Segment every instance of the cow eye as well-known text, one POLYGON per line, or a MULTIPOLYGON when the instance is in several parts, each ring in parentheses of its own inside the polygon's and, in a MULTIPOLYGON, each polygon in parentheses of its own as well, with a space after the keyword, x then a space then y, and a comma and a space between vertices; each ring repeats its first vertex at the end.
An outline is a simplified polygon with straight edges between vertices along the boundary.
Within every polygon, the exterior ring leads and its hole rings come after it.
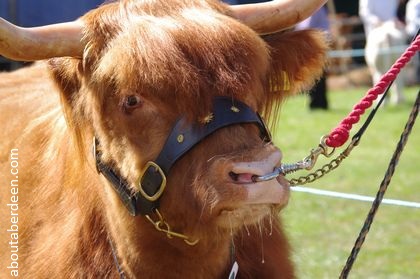
POLYGON ((139 96, 137 95, 129 95, 124 98, 123 105, 124 110, 128 111, 132 110, 136 108, 141 104, 141 100, 139 96))

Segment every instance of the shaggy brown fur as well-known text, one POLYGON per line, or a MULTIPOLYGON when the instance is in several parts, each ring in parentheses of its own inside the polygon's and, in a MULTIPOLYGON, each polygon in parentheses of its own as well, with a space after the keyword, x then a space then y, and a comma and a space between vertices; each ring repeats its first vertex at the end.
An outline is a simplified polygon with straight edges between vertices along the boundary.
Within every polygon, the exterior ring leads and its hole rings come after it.
POLYGON ((101 142, 105 160, 130 182, 136 192, 135 183, 146 162, 156 158, 175 120, 182 115, 187 115, 190 121, 196 121, 209 113, 213 96, 231 96, 270 116, 286 97, 310 85, 322 71, 326 47, 322 34, 313 31, 285 32, 261 38, 249 28, 229 16, 228 7, 215 1, 205 0, 142 1, 126 0, 106 4, 84 16, 86 48, 83 59, 57 58, 11 73, 0 75, 0 183, 0 230, 0 278, 6 278, 10 271, 3 268, 10 263, 10 235, 3 232, 9 228, 10 208, 3 206, 10 202, 10 149, 19 148, 19 275, 23 278, 118 278, 108 239, 115 244, 120 263, 128 278, 226 278, 231 267, 230 250, 233 244, 240 269, 238 278, 294 278, 289 249, 277 212, 283 205, 257 204, 241 206, 247 198, 244 188, 229 181, 226 171, 233 163, 263 160, 278 149, 262 142, 254 126, 237 125, 220 130, 207 138, 176 163, 169 176, 167 188, 162 196, 160 209, 173 230, 201 241, 195 246, 187 246, 181 239, 170 239, 158 231, 142 216, 131 217, 109 184, 96 172, 91 152, 91 139, 95 134, 101 142), (140 102, 132 108, 125 105, 130 95, 140 102), (47 65, 53 76, 47 76, 47 65))

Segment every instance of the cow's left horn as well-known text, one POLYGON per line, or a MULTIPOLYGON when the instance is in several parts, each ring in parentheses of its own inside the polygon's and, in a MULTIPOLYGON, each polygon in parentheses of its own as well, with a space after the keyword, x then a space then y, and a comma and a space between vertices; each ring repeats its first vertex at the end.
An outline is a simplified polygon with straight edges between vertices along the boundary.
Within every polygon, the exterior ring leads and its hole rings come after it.
POLYGON ((312 14, 324 4, 328 1, 326 0, 275 0, 267 2, 254 4, 232 5, 231 8, 233 12, 233 16, 261 34, 267 34, 272 33, 289 28, 308 17, 312 14))
POLYGON ((70 56, 75 57, 81 57, 83 52, 84 46, 82 42, 83 32, 83 23, 79 20, 71 22, 49 25, 40 27, 26 28, 22 28, 14 25, 0 17, 0 54, 10 59, 20 61, 32 61, 41 60, 54 57, 70 56))

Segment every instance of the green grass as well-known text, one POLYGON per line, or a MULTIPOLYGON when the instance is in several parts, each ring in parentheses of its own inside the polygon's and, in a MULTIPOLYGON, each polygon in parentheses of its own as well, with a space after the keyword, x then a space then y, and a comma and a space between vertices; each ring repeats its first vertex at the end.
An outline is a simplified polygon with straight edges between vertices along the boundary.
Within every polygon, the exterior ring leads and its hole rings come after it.
MULTIPOLYGON (((282 212, 286 228, 292 243, 299 278, 338 278, 371 205, 367 202, 340 199, 297 192, 292 192, 288 207, 282 212)), ((350 274, 348 278, 420 278, 420 209, 382 204, 379 209, 369 233, 350 274)), ((379 111, 358 146, 339 168, 319 180, 307 185, 309 187, 341 192, 375 196, 410 112, 419 88, 414 86, 406 91, 407 103, 399 106, 385 106, 379 111)), ((365 95, 367 88, 359 88, 339 92, 329 91, 330 111, 309 111, 307 96, 299 96, 288 99, 282 109, 279 122, 274 135, 274 142, 283 150, 284 162, 294 162, 308 155, 310 149, 317 146, 321 136, 329 133, 351 110, 354 105, 365 95)), ((416 122, 385 197, 386 198, 420 202, 420 124, 416 122)), ((355 125, 352 130, 352 136, 360 125, 355 125)), ((322 160, 316 165, 319 167, 328 160, 322 160)), ((299 174, 287 176, 291 178, 299 174)))

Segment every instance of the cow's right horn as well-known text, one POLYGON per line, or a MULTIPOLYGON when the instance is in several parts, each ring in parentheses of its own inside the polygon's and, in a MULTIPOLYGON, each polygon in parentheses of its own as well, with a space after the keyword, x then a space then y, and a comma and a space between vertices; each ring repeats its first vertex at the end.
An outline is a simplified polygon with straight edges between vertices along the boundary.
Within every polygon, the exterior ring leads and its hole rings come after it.
POLYGON ((84 46, 82 42, 83 34, 83 23, 79 20, 71 22, 49 25, 40 27, 26 28, 22 28, 14 25, 0 17, 0 54, 10 59, 20 61, 33 61, 46 59, 54 57, 61 57, 66 56, 77 57, 81 57, 83 52, 84 46))
POLYGON ((276 0, 267 2, 251 4, 234 5, 230 6, 233 12, 233 16, 261 34, 267 34, 272 33, 289 28, 310 16, 324 4, 328 1, 326 0, 276 0))

